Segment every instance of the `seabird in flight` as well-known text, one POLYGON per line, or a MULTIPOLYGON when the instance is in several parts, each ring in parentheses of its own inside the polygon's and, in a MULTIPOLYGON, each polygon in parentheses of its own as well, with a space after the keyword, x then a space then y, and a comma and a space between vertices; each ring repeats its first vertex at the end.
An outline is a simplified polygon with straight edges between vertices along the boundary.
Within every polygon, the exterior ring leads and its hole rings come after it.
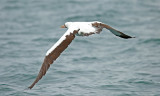
POLYGON ((60 55, 68 46, 72 41, 75 37, 76 36, 88 36, 94 34, 99 34, 102 30, 104 28, 108 29, 111 32, 115 35, 125 39, 131 38, 135 38, 133 37, 132 37, 121 32, 111 27, 110 26, 103 23, 101 22, 95 21, 93 22, 66 22, 63 26, 62 24, 61 28, 68 28, 68 29, 60 39, 48 50, 44 59, 44 61, 42 65, 38 75, 34 82, 28 87, 29 89, 33 88, 33 87, 46 73, 50 66, 60 55))

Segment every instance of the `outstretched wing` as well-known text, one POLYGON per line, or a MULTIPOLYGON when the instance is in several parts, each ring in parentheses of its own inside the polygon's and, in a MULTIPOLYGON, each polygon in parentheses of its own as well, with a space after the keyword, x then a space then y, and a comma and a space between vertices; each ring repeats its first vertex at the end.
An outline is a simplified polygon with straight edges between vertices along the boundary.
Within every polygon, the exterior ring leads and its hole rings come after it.
POLYGON ((99 23, 95 22, 96 23, 91 24, 96 27, 105 28, 109 30, 115 35, 125 39, 131 38, 135 38, 136 37, 132 37, 121 32, 113 28, 108 25, 103 23, 99 23))
POLYGON ((29 89, 33 88, 33 87, 46 73, 50 66, 60 55, 68 46, 72 41, 75 37, 75 34, 80 30, 78 29, 79 30, 75 29, 68 29, 67 31, 55 44, 48 50, 44 59, 44 61, 42 65, 38 75, 36 79, 32 84, 32 85, 28 87, 29 89))

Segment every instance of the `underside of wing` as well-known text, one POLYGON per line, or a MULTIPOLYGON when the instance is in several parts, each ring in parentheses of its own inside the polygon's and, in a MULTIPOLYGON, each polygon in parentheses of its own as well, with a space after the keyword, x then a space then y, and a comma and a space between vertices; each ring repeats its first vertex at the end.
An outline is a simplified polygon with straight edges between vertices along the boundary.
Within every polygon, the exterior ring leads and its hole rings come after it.
POLYGON ((38 75, 36 79, 32 84, 32 85, 28 87, 29 89, 33 88, 33 87, 46 73, 50 66, 60 55, 68 46, 72 41, 75 37, 75 34, 80 30, 78 29, 79 30, 68 29, 66 33, 57 41, 55 45, 50 48, 47 52, 46 56, 40 70, 38 75))

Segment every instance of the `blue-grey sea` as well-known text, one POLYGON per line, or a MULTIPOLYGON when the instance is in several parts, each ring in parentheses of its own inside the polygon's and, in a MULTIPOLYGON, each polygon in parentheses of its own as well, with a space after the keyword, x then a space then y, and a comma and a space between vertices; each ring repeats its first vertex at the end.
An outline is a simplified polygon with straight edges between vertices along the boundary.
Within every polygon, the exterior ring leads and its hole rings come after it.
POLYGON ((0 0, 0 96, 160 96, 160 0, 0 0), (112 33, 105 29, 98 35, 97 34, 86 37, 76 37, 74 41, 70 45, 51 66, 44 77, 30 90, 26 88, 35 80, 38 73, 46 53, 49 48, 56 43, 56 42, 64 33, 68 29, 62 29, 59 27, 68 21, 100 21, 109 25, 116 29, 136 38, 126 40, 113 35, 112 33))

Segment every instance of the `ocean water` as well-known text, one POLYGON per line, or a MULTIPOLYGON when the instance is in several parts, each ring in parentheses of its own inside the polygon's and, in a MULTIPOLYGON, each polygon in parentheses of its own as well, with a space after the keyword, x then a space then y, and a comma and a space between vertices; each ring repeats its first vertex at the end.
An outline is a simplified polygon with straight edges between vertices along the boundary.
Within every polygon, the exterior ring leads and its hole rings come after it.
POLYGON ((160 0, 0 0, 0 96, 160 96, 160 0), (71 44, 52 65, 45 76, 36 84, 32 90, 28 90, 27 88, 35 79, 38 73, 44 58, 46 52, 64 33, 68 29, 61 29, 59 25, 63 25, 66 21, 101 21, 129 35, 137 37, 135 38, 126 40, 115 36, 107 30, 105 29, 98 35, 94 35, 87 37, 76 37, 74 41, 71 44))

